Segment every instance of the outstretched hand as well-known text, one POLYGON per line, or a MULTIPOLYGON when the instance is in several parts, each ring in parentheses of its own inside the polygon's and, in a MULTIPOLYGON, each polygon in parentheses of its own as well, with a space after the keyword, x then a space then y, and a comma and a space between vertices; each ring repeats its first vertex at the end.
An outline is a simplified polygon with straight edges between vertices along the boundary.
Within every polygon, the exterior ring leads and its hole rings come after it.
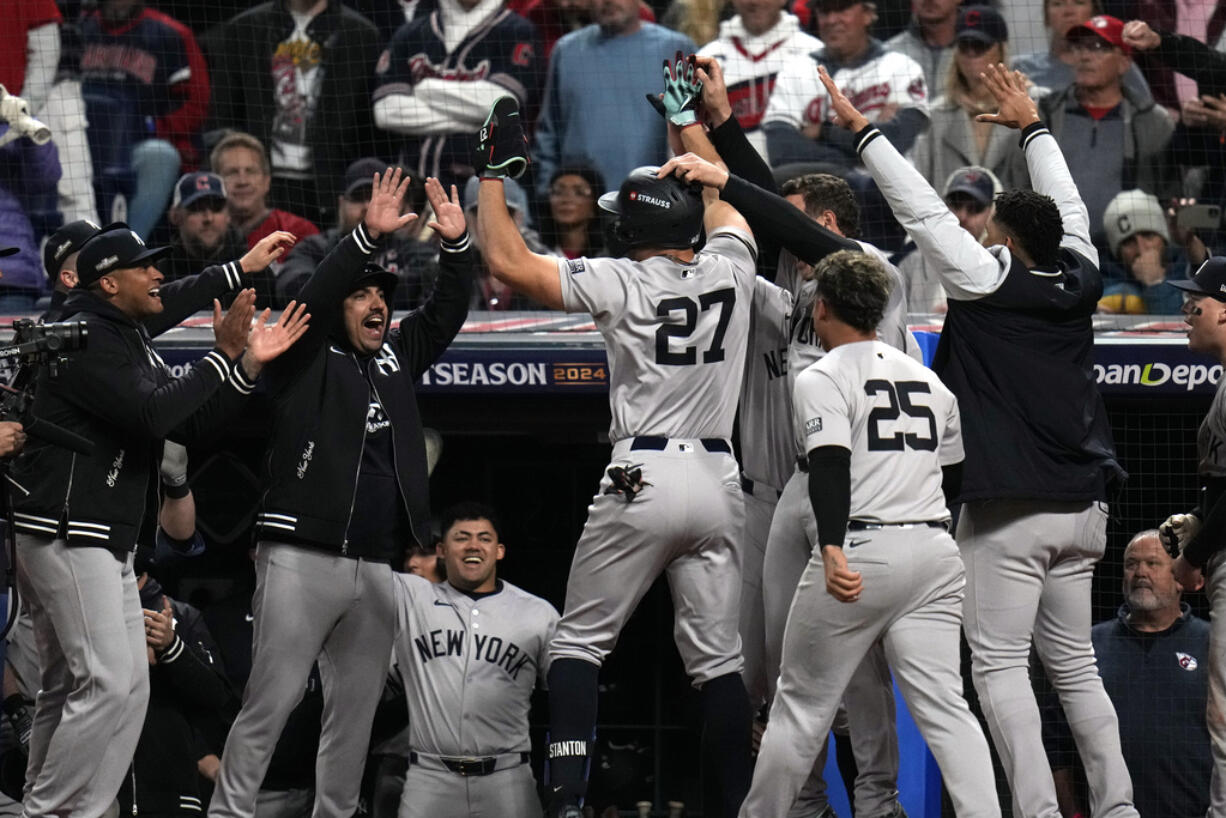
POLYGON ((835 115, 834 123, 855 133, 860 131, 870 123, 862 113, 861 114, 837 86, 826 70, 824 66, 819 66, 819 78, 825 87, 830 98, 831 107, 835 115))
POLYGON ((254 378, 258 373, 260 368, 283 353, 304 335, 309 325, 310 314, 306 312, 306 304, 291 301, 274 324, 268 325, 271 310, 265 309, 250 330, 247 341, 247 349, 243 359, 244 367, 248 375, 254 378))
POLYGON ((696 75, 702 85, 702 104, 711 127, 717 127, 727 121, 733 114, 721 66, 718 60, 712 57, 695 55, 694 60, 696 75))
POLYGON ((286 231, 275 231, 262 239, 241 258, 239 262, 243 272, 249 274, 265 269, 273 262, 282 257, 291 249, 296 241, 296 236, 286 231))
POLYGON ((401 206, 411 180, 398 166, 394 170, 390 168, 382 174, 374 173, 372 192, 364 220, 366 227, 372 238, 377 238, 384 233, 390 233, 413 223, 419 217, 414 213, 401 214, 401 206))
POLYGON ((673 157, 658 170, 656 178, 664 178, 670 174, 675 175, 683 182, 698 183, 706 187, 723 188, 729 177, 728 171, 692 153, 686 153, 682 155, 673 157))
POLYGON ((467 228, 465 217, 460 202, 457 187, 452 184, 449 199, 443 187, 437 178, 431 177, 426 180, 425 189, 428 200, 435 215, 435 220, 429 222, 427 226, 449 240, 459 239, 467 228))
POLYGON ((1039 121, 1037 106, 1029 94, 1027 77, 1021 72, 1009 70, 1003 63, 989 65, 986 71, 981 74, 981 78, 997 102, 998 112, 994 114, 982 114, 975 116, 978 122, 989 122, 1007 127, 1021 130, 1039 121))
POLYGON ((246 345, 252 319, 254 315, 256 294, 254 289, 249 288, 240 291, 223 315, 219 301, 214 299, 214 309, 213 326, 216 346, 230 359, 237 358, 243 351, 246 345))

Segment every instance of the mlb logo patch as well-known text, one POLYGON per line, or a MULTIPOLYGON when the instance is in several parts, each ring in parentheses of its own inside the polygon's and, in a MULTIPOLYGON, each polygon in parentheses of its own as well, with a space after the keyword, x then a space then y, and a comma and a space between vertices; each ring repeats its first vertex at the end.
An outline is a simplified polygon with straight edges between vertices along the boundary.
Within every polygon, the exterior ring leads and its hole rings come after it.
POLYGON ((822 418, 819 417, 815 418, 811 418, 805 422, 805 431, 806 435, 810 435, 822 431, 822 418))
POLYGON ((1185 653, 1176 651, 1176 655, 1179 666, 1186 671, 1193 671, 1197 669, 1198 665, 1196 658, 1185 653))
POLYGON ((586 270, 584 261, 581 257, 580 259, 567 260, 567 268, 569 273, 573 275, 584 272, 586 270))

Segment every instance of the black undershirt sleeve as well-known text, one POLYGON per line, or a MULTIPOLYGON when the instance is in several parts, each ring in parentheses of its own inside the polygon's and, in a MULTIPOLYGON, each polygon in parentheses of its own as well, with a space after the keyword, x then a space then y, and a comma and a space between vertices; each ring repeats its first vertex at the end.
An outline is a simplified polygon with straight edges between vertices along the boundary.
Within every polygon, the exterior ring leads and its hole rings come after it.
POLYGON ((1215 478, 1207 480, 1203 491, 1204 495, 1201 505, 1194 513, 1202 517, 1203 523, 1201 530, 1183 550, 1182 555, 1188 563, 1198 568, 1203 568, 1214 554, 1221 550, 1226 542, 1226 479, 1215 478))
POLYGON ((810 498, 816 518, 820 545, 837 545, 841 547, 845 538, 850 511, 850 450, 843 446, 819 446, 808 453, 809 475, 808 485, 810 498))

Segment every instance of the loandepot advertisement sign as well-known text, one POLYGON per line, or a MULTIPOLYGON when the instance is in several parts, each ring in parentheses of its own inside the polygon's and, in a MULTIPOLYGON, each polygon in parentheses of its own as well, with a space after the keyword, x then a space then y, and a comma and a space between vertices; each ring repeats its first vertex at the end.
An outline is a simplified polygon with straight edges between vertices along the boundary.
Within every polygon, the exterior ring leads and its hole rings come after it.
POLYGON ((1176 344, 1163 341, 1137 341, 1117 339, 1104 339, 1096 343, 1094 373, 1096 381, 1102 394, 1140 396, 1159 394, 1184 395, 1212 395, 1222 375, 1223 367, 1210 358, 1190 352, 1182 338, 1176 344))

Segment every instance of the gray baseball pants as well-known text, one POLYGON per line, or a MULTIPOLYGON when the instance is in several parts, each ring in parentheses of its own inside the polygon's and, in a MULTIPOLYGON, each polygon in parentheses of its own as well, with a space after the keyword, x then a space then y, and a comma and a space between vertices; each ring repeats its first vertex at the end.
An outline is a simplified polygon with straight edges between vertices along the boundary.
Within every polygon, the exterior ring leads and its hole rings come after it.
POLYGON ((429 769, 420 765, 409 765, 397 818, 540 818, 543 809, 529 764, 521 764, 508 769, 498 770, 486 776, 463 776, 448 770, 429 769))
POLYGON ((102 547, 68 547, 64 539, 45 539, 17 533, 19 589, 32 620, 39 655, 40 687, 36 700, 26 778, 23 814, 32 818, 51 815, 78 818, 99 818, 112 804, 132 759, 143 725, 149 693, 148 664, 143 616, 130 553, 124 560, 102 547))
POLYGON ((707 451, 699 440, 669 439, 666 450, 631 450, 631 439, 615 442, 610 465, 641 466, 643 479, 650 484, 631 502, 603 491, 612 483, 606 475, 588 511, 588 518, 576 548, 568 578, 565 608, 549 650, 551 660, 574 658, 599 666, 614 646, 624 624, 658 575, 667 574, 675 613, 674 638, 688 675, 695 687, 729 673, 740 673, 743 665, 738 627, 741 582, 736 547, 743 533, 743 504, 736 461, 730 454, 707 451))
POLYGON ((959 641, 964 573, 955 542, 942 530, 922 526, 854 533, 858 545, 844 549, 851 569, 862 573, 864 590, 856 603, 841 603, 826 591, 821 554, 813 554, 803 572, 787 619, 779 684, 749 794, 739 814, 744 818, 780 818, 787 815, 831 729, 843 692, 874 644, 880 641, 915 722, 937 761, 959 818, 998 818, 1000 812, 987 742, 961 693, 959 641))
POLYGON ((1090 790, 1091 813, 1095 818, 1135 816, 1130 776, 1122 758, 1116 713, 1099 676, 1091 640, 1091 582, 1094 568, 1105 552, 1106 505, 1096 502, 1010 501, 1000 500, 964 504, 956 536, 968 576, 963 626, 972 652, 972 676, 986 720, 1011 785, 1015 816, 1022 818, 1060 818, 1053 780, 1042 742, 1040 714, 1030 682, 1028 664, 1032 641, 1059 698, 1082 760, 1090 790))
POLYGON ((318 660, 323 687, 324 709, 316 775, 314 818, 350 818, 356 809, 375 709, 383 687, 394 636, 393 574, 389 565, 275 542, 260 542, 257 549, 252 670, 244 693, 242 709, 230 732, 223 752, 221 771, 208 814, 214 818, 249 818, 254 814, 258 792, 274 748, 290 712, 299 701, 312 665, 318 660))
MULTIPOLYGON (((869 650, 847 686, 835 727, 850 733, 858 770, 853 803, 857 815, 866 818, 891 815, 896 804, 899 763, 893 683, 882 646, 876 643, 869 650)), ((772 521, 763 570, 763 594, 766 638, 765 659, 770 695, 773 699, 780 670, 785 628, 799 579, 812 556, 817 537, 816 521, 808 493, 808 474, 796 470, 785 487, 772 521)), ((792 818, 811 818, 828 804, 824 776, 828 745, 823 741, 812 772, 788 814, 792 818)))
POLYGON ((1206 567, 1207 576, 1206 589, 1212 608, 1209 651, 1210 657, 1208 696, 1206 720, 1211 742, 1211 751, 1214 764, 1210 785, 1210 806, 1207 818, 1226 818, 1226 629, 1226 550, 1213 556, 1206 567))
POLYGON ((737 546, 741 568, 741 591, 739 629, 745 665, 742 675, 751 703, 755 711, 768 700, 769 691, 773 686, 773 680, 768 680, 765 652, 766 644, 763 592, 763 564, 771 523, 779 497, 777 490, 764 484, 754 483, 752 492, 743 491, 745 522, 744 534, 737 546))

